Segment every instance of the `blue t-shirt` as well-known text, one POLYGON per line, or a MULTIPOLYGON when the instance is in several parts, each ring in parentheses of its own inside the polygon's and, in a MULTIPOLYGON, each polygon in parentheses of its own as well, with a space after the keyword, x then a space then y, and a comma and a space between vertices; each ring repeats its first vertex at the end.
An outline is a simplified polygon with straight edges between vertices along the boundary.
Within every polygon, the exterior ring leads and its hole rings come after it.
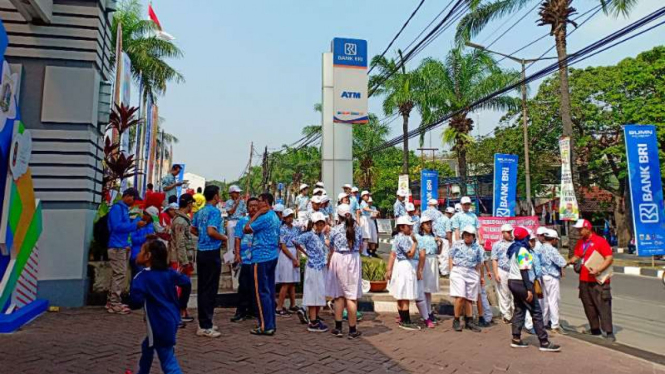
POLYGON ((154 225, 151 223, 135 231, 130 234, 131 246, 131 251, 130 260, 134 261, 139 253, 143 245, 147 240, 147 236, 155 233, 154 229, 154 225))
POLYGON ((481 225, 475 213, 471 212, 458 212, 453 216, 452 221, 452 228, 453 230, 457 229, 462 230, 467 226, 472 226, 476 229, 480 229, 481 225))
POLYGON ((404 203, 398 200, 395 201, 393 208, 393 213, 395 218, 398 218, 402 216, 407 215, 406 209, 404 203))
POLYGON ((415 235, 418 243, 418 252, 421 250, 425 250, 426 255, 438 255, 438 245, 436 241, 436 237, 432 235, 415 235))
POLYGON ((450 254, 450 258, 452 258, 453 264, 455 266, 470 268, 474 268, 483 262, 484 258, 484 250, 475 242, 468 246, 462 239, 453 244, 450 254))
POLYGON ((491 251, 491 260, 497 260, 497 267, 507 272, 511 271, 510 270, 510 262, 507 256, 507 251, 510 246, 514 242, 502 239, 494 244, 491 251))
POLYGON ((253 234, 246 234, 242 232, 244 227, 250 219, 249 217, 244 217, 239 219, 236 226, 234 230, 235 238, 240 239, 240 255, 242 264, 252 264, 252 259, 251 250, 252 248, 253 234))
POLYGON ((343 223, 336 225, 331 231, 330 234, 330 241, 331 249, 336 252, 340 252, 344 253, 349 252, 359 252, 361 245, 363 241, 362 234, 362 229, 357 225, 354 226, 354 244, 352 248, 350 248, 349 243, 346 236, 346 225, 343 223))
POLYGON ((273 260, 278 257, 278 249, 280 233, 280 227, 281 223, 277 215, 274 211, 271 210, 266 213, 258 217, 250 226, 253 231, 254 237, 252 248, 252 259, 253 263, 261 263, 273 260))
POLYGON ((355 215, 356 211, 360 210, 360 206, 358 200, 355 196, 350 196, 350 209, 353 216, 355 217, 355 215))
POLYGON ((434 221, 433 230, 436 236, 442 238, 446 238, 448 232, 452 231, 451 223, 451 219, 446 215, 442 215, 442 216, 434 221))
POLYGON ((295 226, 289 227, 287 225, 283 224, 280 229, 280 244, 285 244, 289 248, 293 248, 295 245, 295 241, 301 232, 300 228, 295 226))
POLYGON ((209 237, 207 231, 207 227, 213 227, 221 234, 225 233, 223 221, 220 210, 210 204, 206 204, 206 206, 197 212, 194 217, 192 225, 198 229, 198 251, 216 250, 221 248, 222 241, 209 237))
MULTIPOLYGON (((236 209, 233 214, 229 214, 228 218, 226 219, 231 220, 237 220, 245 216, 247 212, 245 200, 239 200, 238 205, 236 209)), ((226 201, 225 206, 225 210, 228 212, 232 209, 235 204, 235 200, 231 199, 230 199, 226 201)))
POLYGON ((400 261, 407 260, 416 260, 417 251, 413 258, 410 259, 407 254, 410 252, 413 242, 412 238, 401 233, 400 233, 394 237, 393 243, 391 251, 396 253, 396 259, 400 261))
POLYGON ((296 243, 304 248, 308 256, 307 267, 316 270, 321 270, 326 267, 327 255, 327 251, 325 247, 325 238, 323 233, 316 234, 312 229, 299 235, 295 240, 296 243))

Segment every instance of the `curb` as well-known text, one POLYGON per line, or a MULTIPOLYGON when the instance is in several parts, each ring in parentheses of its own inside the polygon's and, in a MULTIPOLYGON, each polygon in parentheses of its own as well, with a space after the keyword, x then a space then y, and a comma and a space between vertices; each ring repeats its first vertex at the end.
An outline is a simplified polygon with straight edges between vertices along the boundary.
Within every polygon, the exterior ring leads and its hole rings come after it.
POLYGON ((614 273, 624 274, 627 275, 647 277, 660 278, 663 276, 664 270, 650 269, 643 268, 639 267, 627 266, 613 266, 614 273))

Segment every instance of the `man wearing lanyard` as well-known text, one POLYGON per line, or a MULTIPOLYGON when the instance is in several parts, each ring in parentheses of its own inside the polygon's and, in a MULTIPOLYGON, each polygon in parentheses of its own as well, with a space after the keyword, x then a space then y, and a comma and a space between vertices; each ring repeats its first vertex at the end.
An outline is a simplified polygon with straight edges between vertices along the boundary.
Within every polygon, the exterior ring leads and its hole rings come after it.
POLYGON ((568 264, 576 264, 581 259, 581 263, 577 265, 575 271, 579 271, 579 296, 582 302, 590 327, 588 334, 595 336, 602 337, 602 331, 606 332, 606 339, 611 342, 616 341, 613 331, 611 303, 612 299, 609 277, 602 285, 598 283, 596 277, 613 264, 612 249, 604 238, 595 234, 589 221, 580 218, 574 226, 579 232, 580 238, 575 248, 573 257, 569 260, 568 264), (588 269, 584 264, 590 257, 595 250, 605 259, 599 269, 588 269))
POLYGON ((226 230, 228 238, 228 243, 229 251, 233 252, 235 245, 235 227, 239 219, 245 216, 247 212, 246 201, 239 196, 242 191, 237 185, 232 185, 229 189, 230 196, 231 198, 225 202, 225 209, 228 215, 227 218, 228 222, 227 223, 226 230))

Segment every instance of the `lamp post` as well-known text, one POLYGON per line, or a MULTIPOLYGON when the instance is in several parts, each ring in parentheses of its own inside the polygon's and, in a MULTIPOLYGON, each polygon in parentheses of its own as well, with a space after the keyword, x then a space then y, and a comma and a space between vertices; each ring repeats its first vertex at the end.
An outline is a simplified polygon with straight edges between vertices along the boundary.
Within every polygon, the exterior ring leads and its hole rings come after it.
POLYGON ((521 87, 522 105, 523 138, 524 144, 525 178, 527 205, 530 215, 532 211, 531 190, 530 170, 529 151, 528 128, 527 98, 525 77, 526 79, 526 64, 537 61, 557 58, 555 57, 547 57, 536 59, 524 59, 513 57, 513 56, 490 50, 483 46, 467 41, 466 46, 501 56, 521 64, 521 77, 522 83, 521 87))

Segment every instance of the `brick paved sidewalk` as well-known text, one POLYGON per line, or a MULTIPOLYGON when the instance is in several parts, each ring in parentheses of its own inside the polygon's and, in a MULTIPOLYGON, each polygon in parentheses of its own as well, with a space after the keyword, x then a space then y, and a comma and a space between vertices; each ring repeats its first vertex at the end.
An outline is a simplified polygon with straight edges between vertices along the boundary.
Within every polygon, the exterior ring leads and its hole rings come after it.
MULTIPOLYGON (((360 327, 364 334, 362 338, 354 341, 336 338, 329 334, 307 333, 295 316, 288 318, 278 317, 278 334, 274 337, 257 337, 247 333, 254 323, 231 324, 228 320, 232 313, 228 310, 218 310, 216 320, 223 334, 221 338, 214 340, 195 337, 195 324, 180 331, 177 355, 185 373, 337 373, 341 372, 356 373, 557 373, 665 373, 665 368, 623 354, 567 337, 553 338, 564 347, 562 353, 542 353, 537 350, 535 337, 525 339, 534 346, 527 349, 516 350, 509 347, 509 326, 498 325, 480 333, 452 331, 450 319, 434 330, 409 332, 399 329, 394 322, 395 315, 366 316, 360 327)), ((0 336, 3 353, 0 357, 0 372, 13 374, 46 373, 110 373, 123 374, 128 369, 135 369, 145 329, 140 312, 128 316, 110 315, 101 308, 82 308, 46 314, 16 334, 0 336)), ((332 317, 325 313, 326 322, 332 323, 332 317)), ((160 373, 156 361, 153 372, 160 373)))

